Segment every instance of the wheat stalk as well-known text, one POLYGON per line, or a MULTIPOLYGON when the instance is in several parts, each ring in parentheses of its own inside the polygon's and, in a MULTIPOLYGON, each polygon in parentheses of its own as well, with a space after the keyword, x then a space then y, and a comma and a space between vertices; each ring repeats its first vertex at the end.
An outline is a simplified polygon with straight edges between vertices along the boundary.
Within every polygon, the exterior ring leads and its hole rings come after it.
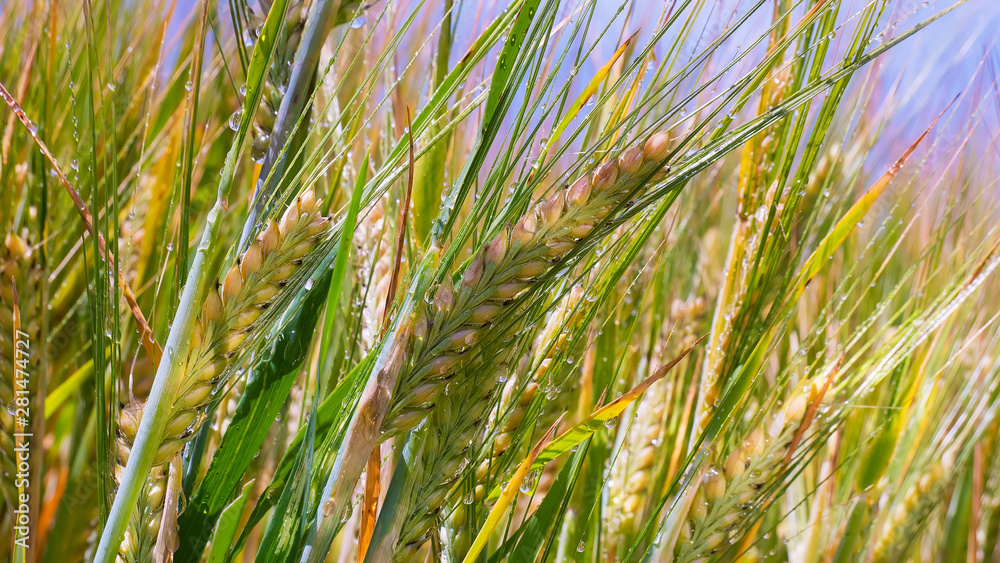
MULTIPOLYGON (((254 116, 255 120, 252 127, 251 157, 256 162, 262 162, 268 149, 283 98, 287 95, 293 70, 293 62, 302 40, 310 7, 305 1, 299 0, 288 4, 281 39, 277 40, 273 58, 263 84, 262 101, 254 116)), ((337 4, 338 10, 333 16, 333 23, 337 25, 345 23, 358 11, 361 3, 357 0, 342 0, 337 4)), ((263 20, 258 17, 252 16, 258 26, 263 24, 263 20)), ((265 2, 265 14, 270 10, 270 2, 265 2)), ((251 31, 251 39, 256 40, 256 31, 251 31)))
MULTIPOLYGON (((257 321, 299 268, 303 259, 329 226, 330 220, 319 214, 319 203, 311 190, 307 190, 292 203, 279 221, 272 220, 224 276, 223 281, 209 292, 192 335, 183 377, 167 418, 164 432, 154 458, 154 467, 162 467, 172 459, 200 428, 206 416, 205 410, 215 394, 225 387, 226 366, 257 325, 257 321)), ((158 523, 166 473, 159 470, 146 483, 145 513, 139 513, 137 526, 130 526, 138 536, 124 539, 119 557, 132 562, 147 544, 145 533, 158 523)), ((120 412, 116 481, 127 462, 143 412, 141 405, 129 405, 120 412)))

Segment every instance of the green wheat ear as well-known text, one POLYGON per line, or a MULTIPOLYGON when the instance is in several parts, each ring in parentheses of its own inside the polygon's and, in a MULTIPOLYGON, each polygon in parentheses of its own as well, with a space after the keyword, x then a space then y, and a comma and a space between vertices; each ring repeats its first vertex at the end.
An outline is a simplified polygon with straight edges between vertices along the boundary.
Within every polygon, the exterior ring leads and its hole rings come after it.
MULTIPOLYGON (((312 190, 307 190, 290 205, 280 219, 270 221, 251 246, 239 257, 217 286, 209 291, 193 333, 181 385, 171 407, 163 435, 154 459, 154 474, 148 479, 144 492, 121 547, 119 557, 125 561, 141 561, 155 538, 162 510, 167 477, 165 467, 200 428, 207 415, 205 411, 215 394, 225 387, 226 368, 242 344, 258 327, 256 323, 299 269, 303 260, 329 228, 330 220, 319 213, 319 203, 312 190)), ((142 416, 142 404, 129 404, 121 410, 118 427, 116 482, 120 479, 128 460, 142 416)))
POLYGON ((730 547, 732 541, 739 540, 738 531, 743 512, 754 507, 760 493, 781 469, 796 433, 802 432, 802 423, 810 403, 817 399, 819 389, 815 381, 807 381, 796 389, 784 404, 760 426, 752 429, 726 458, 710 467, 697 490, 681 532, 676 551, 676 561, 688 562, 714 556, 730 547))
POLYGON ((604 163, 569 186, 538 202, 512 226, 508 227, 486 244, 467 266, 456 287, 446 280, 433 297, 432 305, 413 319, 413 329, 427 344, 400 369, 395 399, 382 425, 383 433, 394 435, 413 428, 433 409, 437 397, 448 383, 462 368, 494 322, 504 315, 516 298, 527 291, 610 215, 612 211, 662 167, 668 151, 668 134, 656 133, 643 144, 626 149, 618 160, 604 163))

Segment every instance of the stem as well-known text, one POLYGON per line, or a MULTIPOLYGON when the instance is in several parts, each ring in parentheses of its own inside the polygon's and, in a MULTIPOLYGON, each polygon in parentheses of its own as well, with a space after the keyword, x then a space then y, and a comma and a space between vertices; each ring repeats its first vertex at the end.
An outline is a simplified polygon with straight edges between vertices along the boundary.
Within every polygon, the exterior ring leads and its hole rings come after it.
POLYGON ((208 251, 219 228, 218 218, 221 210, 224 190, 220 189, 220 196, 208 215, 205 230, 193 260, 165 346, 164 355, 157 368, 153 383, 127 464, 96 553, 95 563, 114 563, 129 517, 136 504, 146 477, 150 470, 175 393, 183 373, 183 362, 199 304, 200 288, 204 286, 208 272, 205 267, 208 251))

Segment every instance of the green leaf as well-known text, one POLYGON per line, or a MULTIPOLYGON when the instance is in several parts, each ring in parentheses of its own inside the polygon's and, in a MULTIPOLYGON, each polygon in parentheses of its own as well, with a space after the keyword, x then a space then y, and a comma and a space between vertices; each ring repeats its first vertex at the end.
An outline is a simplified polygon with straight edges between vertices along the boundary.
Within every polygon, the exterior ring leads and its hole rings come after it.
POLYGON ((294 468, 294 477, 290 487, 285 488, 272 514, 258 548, 255 561, 272 562, 285 562, 294 560, 304 536, 303 524, 308 518, 310 510, 308 500, 314 449, 313 445, 315 438, 315 404, 307 425, 306 434, 307 447, 299 451, 294 468))
POLYGON ((212 547, 208 556, 208 563, 224 563, 230 547, 235 536, 243 511, 256 480, 251 478, 243 487, 239 496, 224 509, 220 516, 213 538, 212 547))
POLYGON ((205 476, 185 510, 178 519, 180 534, 189 540, 182 543, 174 558, 178 563, 198 561, 215 521, 237 487, 241 478, 259 451, 276 417, 287 399, 299 373, 299 367, 306 356, 330 281, 329 270, 311 290, 302 290, 290 307, 293 312, 274 341, 267 360, 252 370, 244 394, 205 476))
MULTIPOLYGON (((360 389, 371 366, 372 356, 358 364, 317 409, 316 414, 316 434, 327 437, 331 431, 336 430, 337 434, 331 440, 332 444, 338 445, 343 435, 347 418, 353 411, 360 389)), ((307 428, 303 427, 299 431, 278 464, 267 490, 254 508, 238 543, 242 544, 250 530, 272 508, 283 493, 289 476, 293 469, 298 455, 306 440, 307 428)))
MULTIPOLYGON (((560 527, 589 448, 589 439, 586 439, 572 456, 542 500, 541 504, 524 525, 519 528, 520 535, 507 560, 511 562, 527 562, 537 561, 543 548, 547 551, 551 546, 555 531, 560 527)), ((510 550, 511 546, 504 544, 491 559, 491 563, 502 560, 497 556, 510 550)))

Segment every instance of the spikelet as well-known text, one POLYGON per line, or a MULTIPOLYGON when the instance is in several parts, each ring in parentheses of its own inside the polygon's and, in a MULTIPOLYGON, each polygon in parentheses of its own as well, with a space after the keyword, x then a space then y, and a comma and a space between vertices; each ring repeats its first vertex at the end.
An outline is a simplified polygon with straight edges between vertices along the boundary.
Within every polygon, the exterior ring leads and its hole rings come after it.
POLYGON ((760 500, 758 492, 779 472, 795 434, 799 431, 809 405, 819 395, 815 381, 810 380, 798 387, 780 409, 768 418, 763 425, 750 431, 736 449, 721 462, 709 467, 689 509, 686 520, 681 527, 681 536, 677 541, 675 562, 683 563, 709 557, 729 547, 739 531, 743 511, 760 500))
POLYGON ((626 149, 618 160, 606 162, 571 185, 538 202, 514 225, 503 230, 483 247, 466 266, 456 288, 448 279, 438 288, 430 303, 415 320, 416 331, 426 344, 415 346, 407 364, 400 367, 393 403, 381 427, 385 436, 397 434, 414 427, 427 416, 445 385, 460 371, 478 342, 485 337, 492 324, 502 319, 516 299, 565 258, 580 240, 601 224, 626 197, 658 171, 668 152, 668 134, 656 133, 642 145, 626 149))
POLYGON ((955 451, 947 451, 940 459, 936 459, 903 494, 902 498, 894 503, 875 543, 872 561, 878 563, 900 560, 913 539, 919 536, 920 529, 929 514, 938 506, 950 483, 955 463, 955 451))
MULTIPOLYGON (((165 426, 163 437, 154 457, 155 475, 147 480, 146 489, 153 496, 140 501, 148 508, 145 517, 137 512, 138 524, 135 529, 139 535, 123 542, 121 551, 125 561, 131 561, 134 554, 131 549, 145 547, 142 534, 157 520, 163 504, 161 490, 165 489, 166 471, 161 467, 170 461, 201 427, 206 415, 204 411, 215 394, 226 385, 225 368, 251 334, 256 322, 296 272, 305 257, 330 225, 329 219, 319 215, 319 203, 311 190, 307 190, 292 203, 279 221, 271 221, 256 240, 227 272, 219 286, 210 290, 194 328, 184 368, 185 372, 165 426), (163 479, 163 488, 152 478, 163 479)), ((118 442, 118 471, 124 470, 142 414, 142 405, 130 405, 122 409, 119 419, 118 442)))

